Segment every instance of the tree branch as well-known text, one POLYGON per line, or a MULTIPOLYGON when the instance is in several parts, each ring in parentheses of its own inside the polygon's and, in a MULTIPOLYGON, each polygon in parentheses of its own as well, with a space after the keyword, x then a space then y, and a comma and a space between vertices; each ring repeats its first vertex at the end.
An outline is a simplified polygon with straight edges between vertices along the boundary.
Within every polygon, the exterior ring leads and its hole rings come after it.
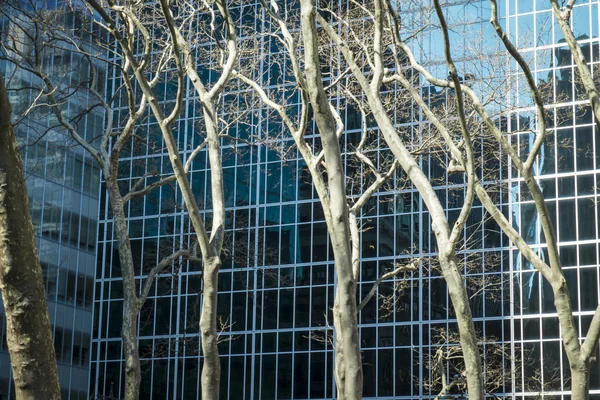
POLYGON ((377 288, 383 280, 389 279, 403 272, 412 272, 418 270, 419 259, 414 259, 410 264, 406 265, 399 266, 392 271, 382 274, 373 285, 373 286, 365 298, 361 302, 357 308, 357 312, 359 312, 365 307, 375 294, 377 290, 377 288))
POLYGON ((586 361, 590 361, 591 357, 595 355, 598 344, 600 337, 600 307, 599 305, 595 312, 589 328, 585 339, 581 347, 581 358, 586 361))
POLYGON ((511 42, 498 21, 497 0, 490 0, 491 8, 491 17, 490 21, 494 28, 498 36, 501 40, 509 53, 517 62, 525 76, 528 85, 538 113, 538 122, 539 126, 537 132, 536 139, 523 166, 524 169, 529 170, 532 168, 533 164, 546 137, 546 125, 547 117, 541 95, 529 66, 520 53, 511 42))
POLYGON ((138 298, 138 312, 140 311, 148 296, 151 288, 156 278, 156 276, 169 267, 177 260, 181 258, 196 262, 202 262, 201 259, 196 257, 195 252, 186 249, 184 250, 180 250, 164 258, 154 267, 150 271, 142 287, 140 296, 138 298))
POLYGON ((563 16, 559 6, 557 0, 550 0, 556 19, 563 33, 569 48, 572 54, 583 85, 585 89, 592 108, 597 128, 600 130, 600 96, 595 82, 588 66, 582 50, 577 41, 571 28, 569 18, 575 1, 571 0, 568 3, 563 16))
POLYGON ((460 125, 466 153, 466 159, 464 165, 467 184, 467 188, 464 202, 459 215, 450 233, 448 253, 454 253, 459 239, 462 234, 465 225, 472 208, 475 192, 474 193, 475 171, 475 164, 472 140, 467 123, 464 107, 464 102, 462 90, 456 67, 451 55, 451 46, 447 24, 442 9, 438 0, 434 0, 434 5, 442 30, 446 63, 449 69, 451 78, 454 83, 459 123, 460 125))

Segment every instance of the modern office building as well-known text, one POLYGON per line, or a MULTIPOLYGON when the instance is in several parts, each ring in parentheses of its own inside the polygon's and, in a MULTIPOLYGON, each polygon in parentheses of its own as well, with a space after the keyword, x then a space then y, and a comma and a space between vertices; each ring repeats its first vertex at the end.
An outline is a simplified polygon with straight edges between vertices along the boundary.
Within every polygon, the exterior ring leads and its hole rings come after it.
MULTIPOLYGON (((290 143, 280 124, 266 109, 256 108, 249 124, 234 124, 229 133, 244 138, 259 138, 252 147, 241 142, 223 149, 228 224, 226 252, 219 280, 218 309, 225 325, 219 346, 222 368, 221 395, 223 399, 333 399, 336 394, 333 376, 333 349, 327 338, 331 335, 334 267, 322 211, 300 157, 292 150, 284 156, 268 143, 290 143)), ((501 22, 528 60, 546 98, 558 104, 549 108, 551 133, 535 170, 555 218, 562 262, 572 295, 576 322, 584 333, 598 304, 599 231, 598 188, 600 153, 596 129, 583 98, 572 95, 578 91, 571 59, 547 0, 498 0, 501 22)), ((492 394, 512 398, 569 398, 568 365, 562 349, 551 290, 487 217, 477 202, 469 219, 469 234, 478 245, 464 251, 471 263, 465 269, 470 279, 489 282, 482 290, 472 290, 472 309, 478 331, 486 338, 484 367, 501 378, 492 394), (493 360, 490 349, 502 349, 493 360)), ((433 398, 439 393, 429 387, 436 373, 430 359, 439 347, 437 333, 456 329, 445 283, 435 269, 424 268, 408 277, 398 277, 380 285, 380 294, 391 294, 397 283, 403 283, 391 309, 383 310, 377 297, 360 312, 360 334, 364 365, 364 396, 368 399, 400 399, 433 398)), ((198 399, 201 364, 198 324, 201 296, 200 266, 185 262, 159 277, 141 314, 139 333, 143 372, 142 399, 198 399)), ((436 253, 427 210, 415 190, 391 185, 372 199, 361 217, 367 229, 363 232, 359 298, 363 298, 381 273, 415 256, 425 260, 436 253)), ((91 358, 91 394, 122 393, 124 367, 120 337, 123 294, 113 230, 105 192, 101 202, 91 358)), ((189 226, 179 195, 168 185, 128 207, 133 252, 141 264, 155 264, 162 252, 190 241, 189 226)), ((457 48, 479 51, 491 58, 496 49, 488 47, 490 5, 487 1, 451 1, 445 8, 457 48)), ((532 204, 509 166, 499 163, 497 177, 506 183, 498 198, 503 209, 530 244, 541 243, 539 224, 532 204)), ((417 57, 441 77, 448 73, 440 50, 441 34, 427 0, 408 8, 404 15, 418 15, 425 28, 415 37, 417 57)), ((509 111, 497 119, 500 126, 526 147, 530 145, 534 118, 521 81, 501 96, 509 111)), ((138 132, 157 141, 157 145, 131 146, 122 159, 123 181, 135 181, 146 172, 140 166, 151 160, 166 174, 171 170, 156 125, 149 120, 138 132)), ((581 0, 573 11, 575 31, 597 74, 600 15, 598 0, 581 0)), ((461 207, 460 184, 446 174, 442 162, 426 155, 419 161, 432 180, 449 214, 457 214, 461 207)), ((176 132, 179 143, 187 143, 184 161, 201 139, 201 113, 193 96, 188 96, 176 132)), ((200 203, 210 212, 209 170, 205 151, 194 160, 190 180, 200 203)), ((250 1, 232 11, 259 32, 264 16, 259 2, 250 1)), ((347 147, 362 128, 357 112, 349 106, 340 110, 347 129, 341 142, 347 147)), ((490 69, 469 70, 475 58, 456 56, 461 71, 476 73, 474 80, 498 78, 490 69)), ((266 66, 258 75, 264 88, 275 91, 282 71, 266 66)), ((397 109, 397 122, 408 129, 421 123, 419 113, 406 117, 406 110, 397 109)), ((276 39, 265 35, 258 55, 268 65, 276 39)), ((590 389, 593 397, 600 396, 600 368, 593 366, 590 389)), ((447 93, 423 86, 433 102, 444 101, 447 93)), ((108 87, 119 87, 118 74, 108 72, 108 87)), ((502 59, 504 74, 514 73, 510 60, 502 59)), ((240 95, 231 93, 228 102, 240 95)))
MULTIPOLYGON (((17 137, 21 148, 34 229, 45 281, 47 298, 54 339, 62 397, 66 400, 88 400, 92 314, 99 202, 100 172, 81 147, 75 145, 48 107, 39 106, 28 109, 36 101, 41 102, 36 88, 41 86, 38 78, 4 58, 0 63, 0 70, 5 77, 13 112, 17 137)), ((76 59, 74 54, 66 49, 55 48, 44 52, 44 59, 39 62, 59 89, 77 85, 86 75, 81 60, 76 59)), ((34 28, 23 13, 0 19, 3 46, 0 55, 15 59, 15 54, 10 54, 11 43, 25 53, 33 51, 34 28), (23 29, 28 29, 31 35, 26 35, 23 29)), ((5 334, 5 320, 2 314, 0 361, 0 399, 13 399, 15 395, 5 334)), ((94 138, 101 132, 104 115, 95 110, 80 119, 76 126, 85 138, 94 138)), ((90 98, 76 93, 65 104, 65 115, 73 117, 84 112, 90 104, 90 98)), ((57 13, 66 27, 76 26, 75 13, 66 9, 57 13)), ((57 7, 54 2, 43 2, 49 13, 57 7)))

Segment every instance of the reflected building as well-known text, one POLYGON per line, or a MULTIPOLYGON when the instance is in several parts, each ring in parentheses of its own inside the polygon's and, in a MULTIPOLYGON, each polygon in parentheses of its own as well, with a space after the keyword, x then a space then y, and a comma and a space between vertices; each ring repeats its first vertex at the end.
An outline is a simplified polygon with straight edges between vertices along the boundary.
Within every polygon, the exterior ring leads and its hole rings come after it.
MULTIPOLYGON (((281 123, 267 109, 256 107, 246 123, 236 122, 229 131, 242 139, 257 139, 252 147, 242 141, 222 148, 227 208, 227 243, 219 280, 218 311, 223 323, 219 349, 222 369, 221 394, 222 399, 335 399, 331 310, 335 284, 333 259, 322 210, 304 162, 294 149, 284 153, 267 145, 277 139, 286 146, 292 141, 282 133, 281 123)), ((598 190, 600 146, 590 110, 585 106, 570 57, 547 1, 499 0, 501 23, 533 62, 532 69, 549 104, 550 130, 535 170, 555 222, 565 276, 571 289, 576 321, 585 331, 598 304, 599 270, 598 190)), ((551 289, 511 245, 480 204, 475 203, 465 230, 472 244, 460 254, 468 282, 476 329, 485 339, 486 367, 502 378, 491 393, 506 398, 569 398, 568 367, 562 351, 551 289), (486 356, 501 348, 500 361, 486 356)), ((382 282, 375 297, 361 312, 359 318, 364 367, 365 399, 412 399, 437 397, 431 360, 436 351, 449 343, 440 343, 438 332, 457 330, 445 282, 429 260, 418 273, 382 282)), ((198 325, 201 297, 201 266, 186 262, 159 276, 142 311, 139 330, 143 372, 142 399, 200 399, 201 358, 198 325)), ((398 178, 375 195, 365 207, 359 219, 363 228, 358 298, 364 298, 382 273, 414 258, 434 259, 437 249, 428 212, 417 192, 398 178)), ((106 194, 102 192, 90 384, 92 394, 123 393, 123 366, 120 333, 123 293, 106 194)), ((129 209, 132 247, 139 263, 156 263, 164 249, 191 242, 190 229, 178 192, 166 186, 152 192, 143 202, 129 209)), ((483 160, 495 174, 488 179, 501 182, 495 199, 525 239, 543 256, 544 248, 534 207, 505 158, 483 160)), ((485 42, 472 44, 472 37, 492 38, 489 1, 450 1, 445 9, 458 47, 487 52, 494 50, 485 42)), ((452 220, 461 210, 464 186, 459 177, 445 173, 447 161, 426 154, 419 160, 452 220)), ((520 83, 505 96, 511 110, 497 120, 500 127, 525 149, 533 143, 533 118, 520 83)), ((578 2, 573 12, 581 44, 597 77, 599 1, 578 2)), ((121 161, 132 182, 145 173, 134 165, 150 158, 160 165, 159 172, 166 174, 171 170, 156 126, 152 121, 140 128, 140 134, 157 139, 158 146, 131 147, 121 161)), ((435 15, 423 13, 423 23, 433 22, 417 34, 418 55, 439 78, 447 76, 435 15)), ((184 162, 202 139, 201 110, 192 96, 185 98, 185 116, 179 120, 175 134, 180 143, 190 144, 182 154, 184 162)), ((205 151, 193 161, 189 180, 203 209, 210 211, 209 165, 205 151)), ((353 149, 363 127, 359 113, 348 105, 339 109, 346 128, 341 140, 342 148, 353 149)), ((255 30, 262 30, 259 2, 232 6, 232 12, 255 30)), ((394 120, 408 133, 417 135, 422 124, 418 113, 398 108, 394 120)), ((498 78, 490 68, 471 71, 468 57, 459 61, 472 85, 498 78)), ((281 70, 265 68, 260 74, 261 84, 269 93, 277 93, 281 70)), ((444 90, 423 86, 422 92, 432 106, 444 106, 450 97, 444 90)), ((266 35, 259 56, 269 65, 277 39, 266 35)), ((600 368, 592 367, 591 394, 600 397, 600 368)), ((320 144, 313 125, 305 137, 317 149, 320 144)), ((119 87, 119 74, 108 73, 108 86, 119 87)), ((234 113, 222 117, 236 121, 234 113)), ((355 172, 348 163, 348 176, 355 172)))
MULTIPOLYGON (((85 152, 71 140, 66 130, 61 128, 56 116, 46 107, 31 108, 25 118, 19 119, 35 100, 39 92, 34 89, 41 84, 35 76, 4 60, 0 64, 0 70, 6 80, 15 120, 20 119, 15 129, 22 156, 36 241, 42 267, 57 359, 62 398, 70 400, 88 400, 93 300, 99 201, 100 171, 85 152)), ((72 52, 56 48, 45 53, 43 64, 55 83, 66 86, 84 80, 89 72, 72 52), (82 70, 72 69, 76 65, 82 70)), ((102 132, 103 114, 97 111, 84 114, 92 100, 80 94, 74 94, 64 106, 68 116, 83 115, 76 128, 86 139, 94 138, 102 132)), ((5 334, 5 320, 2 315, 0 354, 0 399, 14 399, 15 395, 5 334)), ((18 46, 22 51, 33 45, 21 28, 28 29, 26 24, 13 25, 8 19, 0 19, 4 42, 8 34, 20 39, 18 46)), ((66 26, 72 26, 81 15, 72 11, 61 11, 60 17, 66 26)), ((44 6, 56 7, 49 2, 44 6)))

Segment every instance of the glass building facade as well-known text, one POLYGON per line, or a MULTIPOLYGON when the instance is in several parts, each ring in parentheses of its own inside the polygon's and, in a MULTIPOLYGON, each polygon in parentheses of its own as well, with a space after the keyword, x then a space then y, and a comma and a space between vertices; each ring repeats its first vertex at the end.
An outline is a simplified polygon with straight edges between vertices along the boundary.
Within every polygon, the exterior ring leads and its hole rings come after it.
MULTIPOLYGON (((248 123, 235 122, 229 133, 254 144, 224 142, 222 151, 227 208, 226 250, 220 275, 218 301, 223 330, 219 347, 222 368, 221 397, 229 399, 333 399, 336 394, 333 376, 332 311, 335 281, 333 260, 322 210, 304 164, 278 119, 259 105, 250 114, 248 123)), ((529 63, 548 104, 551 131, 535 169, 555 223, 565 275, 570 286, 576 321, 583 337, 598 303, 599 230, 598 189, 600 150, 592 115, 577 83, 571 57, 547 0, 499 0, 501 22, 529 63)), ((481 282, 469 289, 476 328, 483 337, 484 369, 500 377, 492 393, 503 398, 569 398, 568 364, 561 345, 552 291, 476 202, 465 233, 470 245, 460 252, 468 282, 481 282)), ((364 397, 370 399, 435 398, 433 356, 440 347, 452 347, 452 340, 440 342, 440 334, 457 330, 445 283, 433 267, 426 265, 416 273, 382 282, 377 295, 361 312, 359 318, 364 371, 364 397)), ((202 286, 200 265, 184 262, 159 276, 140 315, 139 331, 144 399, 199 399, 201 362, 198 326, 202 286)), ((437 253, 428 213, 416 190, 393 181, 370 200, 360 218, 363 225, 358 298, 364 298, 382 272, 416 257, 430 261, 437 253)), ((446 8, 459 70, 481 82, 517 76, 501 95, 502 113, 497 122, 525 152, 532 145, 534 112, 523 80, 518 79, 515 62, 495 55, 499 49, 488 45, 495 34, 489 23, 490 6, 487 1, 449 1, 446 8), (499 62, 502 68, 492 69, 492 62, 499 62)), ((101 194, 90 389, 96 394, 122 393, 124 369, 120 336, 123 295, 116 244, 105 192, 101 194)), ((140 279, 146 276, 144 265, 152 265, 192 237, 179 192, 166 185, 143 199, 128 204, 129 228, 140 279)), ((543 256, 544 248, 533 202, 505 158, 500 160, 493 178, 503 182, 497 196, 499 204, 525 239, 543 256)), ((131 143, 121 160, 123 185, 130 188, 152 164, 162 175, 172 172, 157 125, 149 118, 138 134, 151 139, 144 144, 131 143)), ((414 40, 414 50, 420 60, 440 78, 448 75, 441 48, 442 36, 428 2, 417 2, 405 18, 425 25, 414 40)), ((597 0, 581 0, 573 11, 574 28, 596 77, 599 64, 599 5, 597 0)), ((452 220, 462 207, 464 184, 446 173, 443 160, 427 155, 419 160, 452 220)), ((175 130, 184 162, 203 139, 199 102, 189 95, 175 130)), ((267 92, 275 94, 284 86, 285 72, 269 66, 278 55, 276 39, 265 34, 257 57, 264 61, 256 73, 267 92)), ((207 153, 202 151, 192 164, 190 180, 202 209, 209 215, 211 204, 207 153)), ((265 17, 259 2, 251 1, 232 7, 232 13, 254 29, 262 32, 265 17)), ((346 127, 342 140, 343 148, 351 149, 363 126, 357 110, 349 106, 339 108, 346 127)), ((403 130, 417 137, 423 118, 416 109, 397 109, 393 118, 403 130)), ((222 117, 234 121, 245 104, 243 90, 224 95, 224 105, 239 104, 222 117)), ((592 397, 600 397, 600 369, 594 364, 590 379, 592 397)), ((423 91, 432 103, 445 101, 446 93, 424 86, 423 91)), ((114 70, 107 78, 108 87, 119 87, 121 78, 114 70)), ((320 145, 313 125, 306 136, 316 148, 320 145)), ((174 89, 165 83, 158 92, 171 96, 174 89)), ((384 158, 388 151, 381 144, 378 150, 384 158)))
MULTIPOLYGON (((5 78, 13 111, 16 132, 22 155, 34 230, 45 282, 47 299, 54 340, 62 398, 72 400, 88 400, 93 298, 98 222, 100 171, 83 149, 76 145, 48 107, 42 106, 27 109, 38 100, 40 80, 11 62, 4 60, 0 62, 0 70, 5 78)), ((55 48, 44 52, 44 59, 39 62, 59 89, 76 86, 89 76, 89 66, 67 49, 55 48)), ((76 125, 80 135, 89 139, 96 137, 102 132, 103 114, 95 110, 85 115, 92 99, 77 93, 64 102, 64 113, 67 118, 83 115, 76 125)), ((34 26, 29 25, 24 14, 12 18, 0 18, 3 42, 9 44, 9 37, 17 38, 12 44, 25 53, 32 51, 34 26), (23 29, 30 29, 31 36, 25 35, 23 29)), ((0 354, 0 399, 15 399, 10 360, 5 336, 6 322, 2 315, 0 354)), ((78 23, 79 14, 72 10, 59 13, 62 22, 68 29, 78 23)), ((54 1, 43 4, 50 11, 57 7, 54 1)), ((15 56, 1 51, 1 55, 15 56)))

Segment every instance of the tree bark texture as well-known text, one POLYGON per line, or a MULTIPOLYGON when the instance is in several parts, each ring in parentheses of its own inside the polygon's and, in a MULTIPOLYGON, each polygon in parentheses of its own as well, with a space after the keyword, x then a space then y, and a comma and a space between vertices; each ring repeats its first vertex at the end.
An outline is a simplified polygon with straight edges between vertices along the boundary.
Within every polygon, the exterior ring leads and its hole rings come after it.
POLYGON ((585 363, 584 365, 578 366, 571 366, 571 388, 572 392, 571 399, 576 400, 587 400, 589 397, 590 363, 585 363))
POLYGON ((569 289, 566 283, 566 279, 562 275, 558 277, 551 282, 555 296, 554 303, 556 308, 561 329, 561 336, 563 340, 563 346, 569 362, 571 375, 572 400, 587 400, 589 397, 589 384, 591 360, 584 357, 579 339, 579 330, 575 324, 569 289))
POLYGON ((203 256, 204 263, 203 278, 203 292, 200 325, 202 352, 204 357, 201 376, 202 400, 218 400, 220 396, 220 380, 221 370, 218 349, 217 314, 218 285, 219 271, 222 264, 220 257, 222 248, 225 219, 225 206, 220 141, 218 130, 217 110, 213 104, 204 106, 205 125, 207 133, 208 147, 208 152, 211 174, 211 187, 213 210, 212 229, 209 242, 210 252, 203 256))
POLYGON ((7 322, 7 344, 9 349, 17 400, 52 400, 61 398, 58 379, 56 359, 44 287, 42 271, 36 247, 23 167, 14 131, 11 124, 11 109, 2 75, 0 73, 0 284, 7 322))
POLYGON ((218 349, 217 318, 218 273, 222 262, 218 256, 205 260, 203 275, 203 296, 200 323, 201 342, 203 357, 203 364, 201 377, 202 400, 218 400, 220 387, 220 374, 221 370, 218 349))
POLYGON ((124 298, 123 309, 123 317, 121 334, 123 342, 123 349, 125 360, 125 379, 124 400, 138 400, 140 394, 141 372, 137 334, 137 317, 139 309, 135 279, 135 271, 126 217, 124 213, 124 203, 116 179, 116 172, 108 174, 106 181, 114 222, 115 236, 118 241, 119 260, 123 279, 124 298))

